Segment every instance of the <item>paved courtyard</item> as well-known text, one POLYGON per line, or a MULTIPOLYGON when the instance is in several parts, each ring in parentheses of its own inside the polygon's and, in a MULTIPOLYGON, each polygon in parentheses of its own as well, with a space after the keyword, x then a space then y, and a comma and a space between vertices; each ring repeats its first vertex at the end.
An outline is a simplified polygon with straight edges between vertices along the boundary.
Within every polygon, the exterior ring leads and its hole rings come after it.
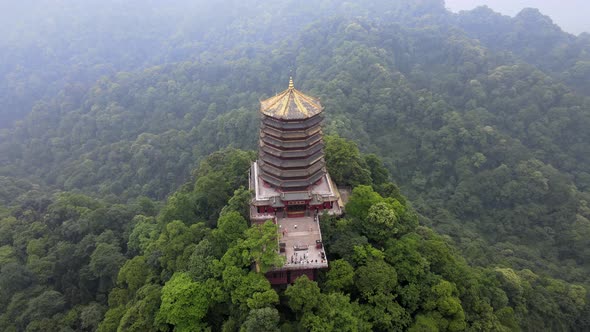
POLYGON ((319 225, 315 220, 313 216, 310 217, 290 218, 278 218, 279 234, 280 242, 285 244, 285 252, 283 254, 286 258, 286 263, 285 268, 289 269, 314 268, 322 268, 328 266, 325 256, 324 248, 316 248, 316 240, 321 240, 321 235, 319 225))

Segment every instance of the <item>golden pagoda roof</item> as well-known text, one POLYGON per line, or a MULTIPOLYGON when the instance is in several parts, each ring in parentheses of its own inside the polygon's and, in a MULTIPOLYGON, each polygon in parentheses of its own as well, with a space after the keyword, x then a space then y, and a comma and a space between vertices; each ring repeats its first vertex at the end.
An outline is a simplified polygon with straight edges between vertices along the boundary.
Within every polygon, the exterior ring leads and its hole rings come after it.
POLYGON ((293 120, 304 119, 309 118, 320 113, 323 109, 320 103, 319 99, 311 97, 301 92, 294 88, 293 80, 291 78, 290 80, 288 89, 280 93, 275 96, 262 101, 260 111, 265 115, 280 119, 293 120))

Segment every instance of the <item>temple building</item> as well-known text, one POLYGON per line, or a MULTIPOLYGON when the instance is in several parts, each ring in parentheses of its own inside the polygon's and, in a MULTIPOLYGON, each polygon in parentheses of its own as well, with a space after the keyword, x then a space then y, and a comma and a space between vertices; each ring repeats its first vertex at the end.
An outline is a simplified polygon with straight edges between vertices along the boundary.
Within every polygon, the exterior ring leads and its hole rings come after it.
POLYGON ((250 189, 253 193, 250 215, 252 224, 271 220, 279 225, 279 242, 280 254, 284 255, 286 264, 267 273, 267 277, 272 284, 277 285, 292 283, 299 276, 305 274, 312 280, 316 278, 317 270, 329 267, 323 247, 319 222, 319 215, 324 212, 338 215, 342 213, 339 192, 326 170, 322 132, 323 109, 318 98, 311 97, 295 89, 291 78, 287 90, 261 102, 261 119, 258 160, 253 163, 250 172, 250 189))

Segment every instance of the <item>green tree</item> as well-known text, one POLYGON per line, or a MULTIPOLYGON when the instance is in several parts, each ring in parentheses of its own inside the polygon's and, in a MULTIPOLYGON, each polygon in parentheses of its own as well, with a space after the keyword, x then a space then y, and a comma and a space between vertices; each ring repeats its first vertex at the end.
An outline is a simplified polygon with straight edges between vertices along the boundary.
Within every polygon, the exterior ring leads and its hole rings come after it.
POLYGON ((282 266, 284 262, 284 257, 278 254, 278 227, 269 220, 263 224, 256 224, 246 230, 244 239, 238 241, 236 245, 228 250, 221 260, 227 265, 231 265, 243 267, 248 267, 252 264, 254 264, 257 272, 265 272, 272 267, 282 266))
POLYGON ((325 153, 325 157, 328 171, 335 182, 341 185, 357 186, 363 184, 367 185, 371 183, 371 172, 365 162, 362 158, 356 144, 352 142, 336 136, 327 135, 323 138, 326 144, 325 153))
POLYGON ((272 289, 269 282, 262 274, 253 272, 247 272, 242 269, 235 266, 229 266, 224 269, 222 277, 224 290, 230 295, 232 303, 236 305, 245 313, 251 309, 257 309, 271 306, 279 302, 278 294, 272 289))
POLYGON ((118 275, 117 284, 120 286, 126 286, 130 294, 134 294, 139 288, 143 286, 147 278, 150 273, 149 268, 143 256, 137 256, 127 261, 126 261, 119 271, 118 275))
POLYGON ((431 298, 427 300, 424 306, 425 309, 431 311, 430 316, 434 318, 439 329, 451 331, 460 331, 466 328, 465 314, 460 301, 456 296, 457 291, 452 283, 442 280, 439 283, 431 287, 432 293, 431 298))
POLYGON ((206 315, 210 305, 209 291, 206 286, 200 283, 192 281, 186 273, 179 272, 174 274, 172 278, 162 287, 160 308, 156 318, 157 322, 174 325, 176 331, 192 331, 206 328, 207 324, 203 320, 206 315))
POLYGON ((187 264, 194 245, 200 241, 205 236, 209 233, 209 229, 202 223, 193 224, 187 227, 181 220, 175 220, 168 223, 159 237, 149 248, 151 252, 160 254, 159 261, 161 265, 171 272, 183 270, 187 268, 187 264))
POLYGON ((240 331, 249 332, 279 332, 278 324, 280 319, 279 312, 274 308, 261 308, 251 310, 246 320, 242 326, 241 325, 240 331))
POLYGON ((119 323, 118 330, 127 331, 158 331, 158 324, 156 324, 156 315, 157 315, 161 305, 161 295, 162 287, 158 285, 146 284, 137 291, 137 295, 133 302, 129 303, 127 308, 119 323))
POLYGON ((26 288, 32 284, 35 280, 35 277, 27 267, 17 263, 9 263, 4 265, 0 271, 0 295, 3 301, 9 300, 13 294, 26 288))
POLYGON ((145 254, 149 244, 151 242, 157 237, 158 231, 158 227, 155 218, 151 217, 147 217, 142 215, 138 215, 133 218, 133 222, 134 226, 129 237, 127 244, 128 249, 131 253, 140 254, 145 254))
POLYGON ((339 292, 343 292, 348 293, 350 290, 350 288, 353 284, 354 272, 354 268, 346 261, 342 259, 338 259, 330 262, 330 269, 326 274, 326 278, 325 287, 328 291, 339 292))
POLYGON ((353 189, 352 194, 346 206, 346 213, 362 221, 363 221, 367 218, 370 208, 374 205, 378 203, 383 202, 383 198, 376 192, 374 191, 372 187, 365 185, 361 185, 363 186, 358 186, 353 189))
POLYGON ((288 304, 291 309, 300 316, 310 312, 318 306, 320 299, 320 289, 316 282, 310 280, 304 275, 295 280, 294 284, 289 286, 285 292, 285 294, 289 300, 288 304))
POLYGON ((243 187, 240 187, 234 191, 233 195, 228 201, 226 206, 224 206, 220 214, 220 216, 230 211, 235 211, 241 214, 244 219, 248 219, 250 216, 250 204, 252 193, 248 190, 243 187))
POLYGON ((365 163, 370 171, 372 182, 375 186, 379 187, 387 183, 388 183, 390 177, 389 172, 383 164, 382 160, 378 156, 374 154, 367 154, 363 156, 363 158, 365 163))
POLYGON ((63 295, 57 291, 51 290, 46 290, 39 295, 29 300, 26 309, 20 314, 25 317, 25 321, 30 322, 44 318, 49 318, 63 310, 65 303, 63 295))
POLYGON ((83 307, 80 311, 80 323, 83 328, 90 330, 97 330, 100 323, 103 318, 107 308, 104 305, 94 302, 83 307))
POLYGON ((238 211, 231 211, 230 212, 222 213, 217 222, 217 228, 212 233, 213 237, 220 246, 220 252, 225 252, 231 245, 236 243, 239 239, 243 238, 248 227, 248 225, 246 221, 238 211))
POLYGON ((125 260, 119 249, 116 245, 104 243, 99 243, 90 257, 89 267, 95 277, 99 278, 100 284, 100 289, 103 291, 107 291, 115 283, 119 269, 124 264, 125 260))
POLYGON ((354 302, 350 302, 349 296, 338 293, 322 294, 319 300, 319 305, 314 313, 308 313, 303 316, 301 320, 301 325, 306 329, 312 331, 371 331, 371 325, 362 316, 362 312, 358 304, 354 302))
POLYGON ((397 274, 394 268, 382 260, 369 260, 366 265, 358 268, 355 272, 354 280, 356 288, 365 299, 377 294, 389 294, 393 292, 397 285, 397 274))
POLYGON ((370 304, 362 307, 366 311, 367 315, 375 330, 390 331, 406 331, 412 322, 412 318, 405 308, 403 307, 395 300, 396 296, 391 294, 382 293, 378 293, 369 297, 368 302, 370 304))
POLYGON ((387 239, 395 237, 400 231, 399 222, 399 218, 394 209, 389 205, 383 202, 379 203, 376 203, 370 207, 365 221, 361 223, 361 225, 363 232, 369 239, 379 243, 384 243, 387 239))

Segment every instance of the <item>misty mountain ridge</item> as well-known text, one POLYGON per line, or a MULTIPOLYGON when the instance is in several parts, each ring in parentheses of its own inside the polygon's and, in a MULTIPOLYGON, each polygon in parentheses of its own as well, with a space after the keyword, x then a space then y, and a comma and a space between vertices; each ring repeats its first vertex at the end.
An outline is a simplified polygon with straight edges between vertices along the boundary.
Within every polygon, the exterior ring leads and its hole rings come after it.
POLYGON ((454 14, 445 10, 443 1, 287 1, 264 4, 255 1, 193 2, 81 2, 70 1, 3 4, 0 43, 0 241, 0 326, 5 330, 49 331, 61 328, 86 331, 202 329, 225 330, 583 330, 589 328, 590 216, 590 37, 569 35, 536 9, 525 9, 512 18, 482 7, 454 14), (325 109, 324 129, 328 167, 344 164, 338 184, 353 187, 350 211, 343 219, 321 219, 331 268, 317 281, 301 281, 284 291, 273 291, 262 276, 248 269, 247 259, 260 239, 247 230, 245 175, 257 145, 259 101, 285 89, 291 75, 298 89, 320 99, 325 109), (186 303, 183 311, 173 303, 186 303))

